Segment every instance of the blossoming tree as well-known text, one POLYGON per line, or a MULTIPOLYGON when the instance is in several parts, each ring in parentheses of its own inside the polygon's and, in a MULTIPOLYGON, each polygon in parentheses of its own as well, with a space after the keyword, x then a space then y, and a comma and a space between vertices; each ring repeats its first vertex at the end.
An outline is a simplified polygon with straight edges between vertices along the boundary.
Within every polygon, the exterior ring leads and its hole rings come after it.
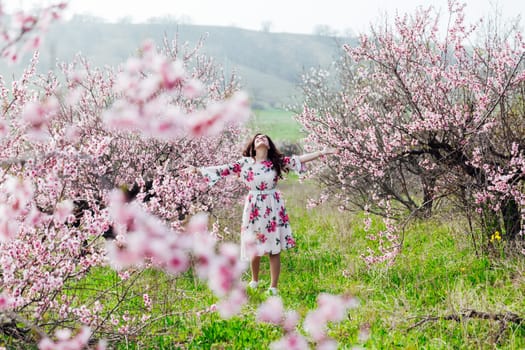
MULTIPOLYGON (((238 258, 238 246, 229 242, 218 244, 216 236, 209 232, 207 216, 198 211, 213 212, 216 207, 230 205, 237 198, 238 186, 234 183, 223 184, 221 189, 210 188, 185 169, 190 165, 227 163, 239 144, 240 128, 234 124, 247 120, 250 111, 247 96, 239 91, 235 77, 226 82, 211 59, 198 53, 201 43, 192 49, 166 41, 160 50, 151 42, 144 43, 139 53, 117 69, 94 68, 82 57, 59 66, 60 74, 37 75, 38 52, 21 77, 9 86, 0 79, 0 101, 3 107, 0 122, 0 268, 2 283, 0 298, 0 330, 20 342, 37 343, 40 349, 84 349, 102 336, 110 341, 143 331, 155 306, 147 292, 142 295, 139 310, 126 310, 126 300, 133 298, 130 290, 146 268, 153 267, 175 276, 192 268, 220 300, 217 305, 204 312, 216 310, 225 318, 237 314, 247 299, 241 277, 246 267, 238 258), (118 271, 119 281, 110 288, 120 288, 119 292, 103 288, 85 298, 76 293, 90 271, 107 264, 118 271), (117 294, 117 300, 106 303, 112 294, 117 294)), ((60 2, 34 15, 18 14, 15 31, 3 30, 3 55, 13 62, 39 45, 41 30, 66 6, 60 2)), ((342 321, 347 309, 357 304, 355 298, 324 295, 319 296, 319 307, 306 316, 305 325, 313 343, 328 348, 338 346, 326 335, 326 323, 342 321)), ((290 312, 291 318, 279 322, 288 334, 274 346, 281 347, 299 340, 298 348, 309 348, 308 340, 297 333, 298 313, 290 312)), ((282 304, 277 297, 273 303, 261 306, 260 314, 282 311, 282 304)), ((107 343, 101 340, 95 348, 104 349, 107 343)), ((285 317, 277 312, 273 320, 285 317)))
MULTIPOLYGON (((354 47, 344 45, 344 54, 336 70, 337 81, 331 80, 328 71, 315 71, 305 75, 304 88, 306 96, 305 107, 298 119, 309 132, 309 140, 315 145, 330 145, 341 150, 331 165, 332 173, 322 175, 326 182, 338 196, 344 207, 355 205, 368 211, 391 217, 422 213, 429 216, 435 201, 445 198, 458 203, 457 207, 470 218, 477 214, 486 237, 503 228, 505 240, 512 241, 521 239, 525 200, 523 189, 525 162, 524 104, 525 68, 524 58, 525 44, 519 31, 514 27, 507 32, 492 26, 483 34, 481 22, 468 27, 464 20, 464 5, 449 0, 449 24, 443 36, 439 30, 439 16, 431 9, 420 9, 413 15, 397 16, 393 24, 371 27, 371 35, 362 35, 359 44, 354 47)), ((400 243, 393 229, 387 229, 383 237, 391 246, 382 253, 397 251, 400 243)))
MULTIPOLYGON (((37 54, 20 79, 14 81, 10 87, 3 83, 0 88, 3 111, 1 122, 2 129, 0 219, 0 265, 3 291, 12 321, 3 323, 5 330, 23 339, 44 324, 74 324, 81 322, 101 334, 126 334, 146 320, 139 317, 126 317, 118 310, 103 307, 103 290, 91 300, 81 300, 69 290, 94 267, 108 265, 107 250, 113 266, 126 267, 117 251, 130 246, 132 237, 150 237, 160 232, 171 236, 164 259, 159 258, 161 246, 143 246, 142 267, 123 274, 123 284, 131 285, 147 266, 158 266, 175 275, 190 267, 188 237, 174 241, 190 216, 201 210, 213 211, 218 194, 204 186, 205 190, 183 170, 192 164, 227 162, 239 143, 239 128, 228 123, 248 118, 249 109, 245 95, 239 92, 235 78, 226 83, 212 60, 191 49, 167 42, 161 50, 146 42, 139 57, 132 58, 119 70, 93 68, 80 56, 75 62, 61 65, 62 74, 36 75, 37 54), (115 188, 125 189, 125 204, 134 200, 134 213, 127 225, 121 226, 122 216, 112 217, 118 202, 109 196, 115 188), (25 327, 17 327, 19 319, 31 320, 25 327), (139 223, 142 211, 148 225, 139 223), (105 238, 115 239, 106 247, 105 238)), ((225 185, 221 205, 226 205, 236 198, 238 187, 234 182, 225 185)), ((206 238, 196 236, 191 238, 205 246, 206 238)), ((143 317, 151 307, 145 306, 143 317)))

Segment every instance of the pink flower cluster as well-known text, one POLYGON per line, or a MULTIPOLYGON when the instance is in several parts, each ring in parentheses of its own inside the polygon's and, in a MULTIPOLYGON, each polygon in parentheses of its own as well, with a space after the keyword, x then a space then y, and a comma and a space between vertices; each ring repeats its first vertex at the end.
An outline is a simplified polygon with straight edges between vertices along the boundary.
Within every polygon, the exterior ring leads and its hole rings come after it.
POLYGON ((19 11, 12 15, 10 23, 5 20, 9 17, 3 11, 2 5, 0 2, 0 33, 1 39, 0 54, 11 63, 17 62, 25 52, 32 52, 40 47, 42 39, 42 34, 47 31, 50 24, 60 18, 61 13, 67 6, 67 2, 57 2, 33 13, 19 11))
POLYGON ((204 108, 187 111, 181 107, 180 100, 193 100, 199 98, 206 93, 204 84, 187 73, 183 62, 179 60, 174 61, 158 52, 152 42, 146 42, 142 47, 142 56, 138 58, 130 58, 117 78, 113 88, 116 95, 121 96, 113 104, 111 108, 104 112, 103 119, 108 126, 120 130, 140 131, 143 135, 169 140, 189 134, 195 137, 206 135, 215 135, 221 132, 227 124, 245 122, 249 117, 249 105, 248 96, 242 92, 236 92, 229 98, 219 101, 210 101, 204 108))
POLYGON ((4 292, 3 291, 0 295, 0 311, 8 310, 10 308, 13 301, 11 296, 8 295, 4 292))
POLYGON ((27 179, 22 179, 11 176, 7 176, 1 185, 0 198, 0 241, 11 239, 16 236, 22 225, 24 217, 28 216, 27 218, 29 225, 35 221, 38 222, 39 213, 32 207, 34 188, 33 184, 27 179))
POLYGON ((49 97, 42 101, 32 101, 27 103, 24 107, 21 117, 23 121, 27 123, 27 129, 26 133, 31 141, 42 141, 48 139, 50 135, 47 131, 51 119, 57 114, 59 107, 58 100, 54 97, 49 97))
POLYGON ((208 287, 222 300, 217 304, 217 308, 223 317, 230 317, 238 313, 246 300, 244 289, 240 282, 241 276, 247 266, 240 261, 238 247, 231 243, 223 243, 216 249, 216 238, 208 232, 208 222, 206 214, 193 215, 184 232, 177 232, 171 229, 155 217, 145 211, 135 203, 127 203, 121 191, 112 192, 109 205, 110 215, 113 220, 117 234, 117 240, 107 242, 108 257, 111 264, 118 269, 144 264, 150 262, 170 273, 177 274, 184 272, 191 266, 192 256, 195 263, 194 267, 200 279, 208 280, 208 287))
POLYGON ((308 312, 303 322, 303 327, 310 339, 307 339, 296 330, 300 320, 299 314, 295 311, 285 311, 281 298, 277 296, 270 297, 258 307, 256 319, 260 322, 282 326, 286 334, 279 340, 271 344, 270 348, 275 350, 282 349, 309 349, 309 341, 315 343, 317 349, 337 349, 338 345, 334 340, 327 335, 327 326, 329 322, 337 323, 343 321, 347 314, 348 310, 358 306, 357 298, 344 296, 338 296, 325 293, 318 294, 318 307, 314 310, 308 312))
MULTIPOLYGON (((228 150, 235 149, 241 129, 226 125, 225 134, 204 138, 172 137, 169 141, 142 137, 139 130, 135 133, 107 129, 101 118, 107 102, 119 99, 114 89, 117 74, 111 69, 93 68, 82 56, 70 63, 60 65, 61 72, 47 74, 46 79, 36 76, 37 53, 24 73, 9 85, 0 78, 0 100, 5 109, 0 119, 0 157, 2 161, 0 173, 0 265, 2 288, 11 311, 29 320, 36 325, 70 322, 82 323, 101 333, 135 332, 141 317, 118 318, 123 312, 124 303, 112 312, 117 315, 117 326, 110 322, 107 314, 109 310, 90 300, 82 300, 68 290, 75 282, 84 278, 92 268, 108 264, 103 238, 113 229, 106 204, 112 189, 120 186, 129 194, 136 190, 134 205, 150 215, 144 219, 143 229, 152 230, 159 224, 171 233, 174 228, 181 230, 186 219, 194 213, 215 208, 217 192, 225 190, 224 201, 216 205, 226 205, 237 198, 240 188, 238 184, 226 182, 222 189, 199 189, 198 179, 182 172, 191 164, 203 164, 211 162, 226 162, 230 155, 226 152, 215 153, 218 145, 228 150)), ((163 86, 158 93, 169 99, 171 108, 179 108, 187 114, 203 108, 204 102, 223 101, 237 90, 235 79, 226 85, 215 74, 213 64, 204 64, 190 72, 199 77, 207 93, 200 98, 189 92, 179 94, 163 86)), ((164 260, 146 259, 176 273, 189 267, 188 251, 182 249, 163 256, 164 260)), ((171 61, 193 66, 191 60, 207 61, 203 55, 194 52, 183 55, 182 61, 170 56, 171 61)), ((121 284, 136 284, 136 270, 120 272, 121 284)), ((219 288, 236 275, 222 274, 223 281, 214 282, 219 288)), ((144 311, 153 306, 154 298, 144 300, 144 311)), ((224 293, 236 302, 243 294, 224 293)), ((222 265, 229 269, 230 260, 224 259, 222 265)), ((167 48, 166 52, 181 52, 167 48)), ((131 229, 134 218, 128 220, 131 229)))
MULTIPOLYGON (((55 334, 56 341, 54 341, 49 338, 43 338, 38 344, 38 350, 79 350, 88 349, 88 343, 90 339, 91 335, 91 331, 89 327, 82 327, 78 333, 73 336, 72 331, 68 329, 61 329, 56 331, 55 334)), ((100 341, 96 346, 90 349, 97 350, 105 350, 107 346, 105 341, 100 341)))

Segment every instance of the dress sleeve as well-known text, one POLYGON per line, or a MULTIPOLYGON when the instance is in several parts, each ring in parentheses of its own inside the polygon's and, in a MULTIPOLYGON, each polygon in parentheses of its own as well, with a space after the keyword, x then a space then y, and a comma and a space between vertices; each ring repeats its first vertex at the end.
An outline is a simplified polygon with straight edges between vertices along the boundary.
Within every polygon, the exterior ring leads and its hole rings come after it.
POLYGON ((289 157, 287 156, 283 157, 283 168, 285 169, 294 171, 298 173, 304 172, 306 169, 304 164, 300 162, 299 156, 295 155, 293 155, 289 157))
POLYGON ((210 187, 214 185, 220 179, 234 174, 238 176, 241 172, 243 165, 246 163, 244 158, 233 163, 216 166, 207 167, 203 167, 199 168, 199 170, 203 176, 210 187))

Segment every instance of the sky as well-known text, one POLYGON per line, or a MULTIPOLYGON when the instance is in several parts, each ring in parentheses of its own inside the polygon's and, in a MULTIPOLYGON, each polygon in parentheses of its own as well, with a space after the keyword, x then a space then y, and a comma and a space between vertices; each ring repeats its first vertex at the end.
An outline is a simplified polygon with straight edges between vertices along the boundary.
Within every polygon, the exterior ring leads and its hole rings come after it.
MULTIPOLYGON (((427 7, 431 5, 445 15, 447 11, 447 0, 281 0, 69 0, 69 7, 66 18, 76 14, 86 14, 100 17, 113 22, 126 18, 134 22, 143 22, 150 18, 170 16, 184 20, 188 23, 200 25, 210 25, 233 26, 260 31, 264 23, 269 24, 270 32, 283 32, 311 34, 317 26, 327 26, 338 33, 361 33, 367 31, 370 24, 382 19, 386 13, 390 19, 397 13, 409 13, 419 6, 427 7)), ((504 19, 513 19, 518 15, 525 16, 525 0, 462 0, 466 5, 466 20, 472 22, 497 10, 504 19)), ((59 0, 0 0, 8 8, 32 6, 38 4, 54 3, 59 0)), ((525 21, 522 17, 522 28, 525 21)))

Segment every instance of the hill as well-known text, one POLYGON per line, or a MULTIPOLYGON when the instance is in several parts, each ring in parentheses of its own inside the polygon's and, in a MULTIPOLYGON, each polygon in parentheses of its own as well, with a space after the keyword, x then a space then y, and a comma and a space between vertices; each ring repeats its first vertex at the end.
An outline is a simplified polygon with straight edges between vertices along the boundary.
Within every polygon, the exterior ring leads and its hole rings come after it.
MULTIPOLYGON (((135 52, 140 43, 147 39, 151 39, 160 44, 165 36, 171 39, 177 37, 180 43, 186 42, 190 45, 196 44, 201 37, 206 37, 203 51, 213 57, 224 68, 227 73, 233 70, 240 76, 243 87, 251 94, 254 108, 279 108, 291 102, 298 92, 296 87, 302 73, 311 67, 328 66, 338 54, 343 40, 328 36, 278 33, 248 30, 232 27, 204 26, 172 23, 106 23, 94 18, 77 17, 69 21, 54 25, 46 37, 41 52, 40 72, 54 69, 56 60, 69 62, 79 51, 96 66, 115 65, 124 61, 135 52)), ((0 73, 8 80, 14 75, 21 74, 23 63, 15 66, 0 65, 0 73)))

